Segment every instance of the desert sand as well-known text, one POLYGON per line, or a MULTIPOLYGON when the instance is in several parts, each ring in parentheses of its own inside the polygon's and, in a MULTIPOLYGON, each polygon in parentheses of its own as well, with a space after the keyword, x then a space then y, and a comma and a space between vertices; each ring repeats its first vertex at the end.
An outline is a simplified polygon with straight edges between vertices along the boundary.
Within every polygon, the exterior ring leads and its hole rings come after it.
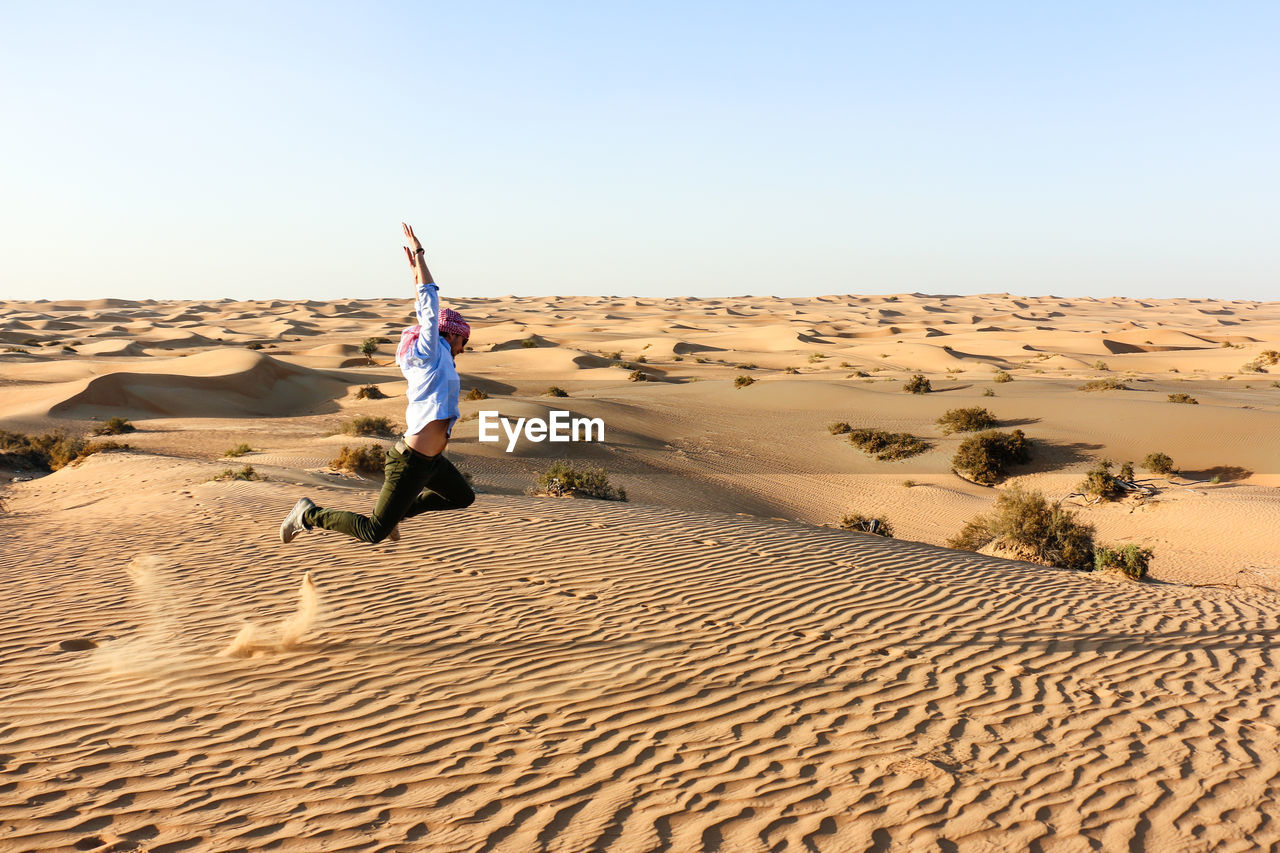
POLYGON ((326 506, 368 511, 381 482, 329 468, 340 446, 391 441, 333 434, 355 414, 403 419, 405 387, 386 344, 369 360, 358 349, 366 337, 397 338, 413 307, 408 299, 283 302, 40 301, 0 303, 0 430, 86 434, 113 415, 134 422, 127 449, 98 453, 46 476, 0 467, 0 850, 758 851, 1255 850, 1280 845, 1280 679, 1272 640, 1280 619, 1280 371, 1263 354, 1280 348, 1280 303, 913 294, 800 298, 456 297, 446 287, 441 299, 472 321, 471 351, 457 359, 465 390, 484 389, 489 399, 464 402, 448 455, 475 479, 474 507, 406 520, 401 541, 372 546, 320 531, 281 545, 278 523, 302 494, 326 506), (1096 527, 1099 541, 1151 548, 1151 577, 1142 583, 945 548, 946 541, 1013 484, 1041 491, 1096 527), (1033 440, 1034 457, 996 489, 966 481, 950 469, 963 434, 943 435, 933 422, 948 408, 982 406, 1033 440), (479 444, 477 411, 527 417, 561 409, 606 422, 605 442, 479 444), (1156 494, 1095 505, 1070 494, 1098 459, 1137 463, 1156 450, 1174 458, 1177 476, 1138 475, 1156 494), (528 496, 535 475, 563 457, 605 467, 627 503, 528 496), (931 442, 929 452, 900 462, 876 462, 827 429, 832 421, 910 432, 931 442), (896 539, 837 529, 850 511, 890 519, 896 539), (246 463, 266 479, 221 482, 218 472, 246 463), (932 393, 903 393, 912 374, 929 377, 932 393), (1124 390, 1078 391, 1102 377, 1120 381, 1124 390), (221 456, 240 442, 254 450, 234 460, 221 456), (387 399, 355 398, 376 383, 387 399))

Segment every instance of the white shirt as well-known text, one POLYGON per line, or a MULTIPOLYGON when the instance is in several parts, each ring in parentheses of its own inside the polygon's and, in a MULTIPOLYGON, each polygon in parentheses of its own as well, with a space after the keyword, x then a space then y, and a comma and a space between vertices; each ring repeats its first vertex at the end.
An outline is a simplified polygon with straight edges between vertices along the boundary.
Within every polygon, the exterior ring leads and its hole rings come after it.
POLYGON ((401 371, 408 381, 406 417, 406 435, 413 435, 423 430, 431 421, 447 418, 446 435, 450 435, 452 427, 460 415, 458 403, 460 391, 460 380, 456 370, 449 342, 440 336, 438 326, 438 286, 434 282, 418 285, 415 308, 421 331, 413 346, 400 361, 401 371))

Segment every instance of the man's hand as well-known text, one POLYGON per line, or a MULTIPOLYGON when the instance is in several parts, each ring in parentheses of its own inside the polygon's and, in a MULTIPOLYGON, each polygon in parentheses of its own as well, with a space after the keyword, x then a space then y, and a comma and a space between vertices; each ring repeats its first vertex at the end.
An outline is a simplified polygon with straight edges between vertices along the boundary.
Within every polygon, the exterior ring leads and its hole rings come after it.
POLYGON ((425 262, 425 254, 422 247, 411 226, 402 222, 405 237, 409 244, 403 247, 408 260, 415 273, 415 282, 420 284, 432 282, 432 278, 425 262))

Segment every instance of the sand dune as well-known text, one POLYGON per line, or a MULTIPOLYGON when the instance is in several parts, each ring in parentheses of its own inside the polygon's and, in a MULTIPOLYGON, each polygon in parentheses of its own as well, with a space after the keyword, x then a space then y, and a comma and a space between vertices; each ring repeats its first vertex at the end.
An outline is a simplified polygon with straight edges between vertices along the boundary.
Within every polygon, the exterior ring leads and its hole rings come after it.
POLYGON ((1280 846, 1273 805, 1280 790, 1273 633, 1280 627, 1280 363, 1280 303, 903 294, 803 298, 453 297, 443 299, 473 321, 472 351, 457 360, 464 390, 483 388, 489 399, 464 402, 448 453, 481 491, 471 510, 407 519, 401 542, 369 546, 319 532, 282 547, 276 526, 297 497, 367 512, 381 482, 328 469, 341 445, 391 441, 334 434, 354 414, 403 419, 405 385, 385 344, 371 365, 357 350, 367 336, 395 337, 412 312, 405 298, 340 302, 0 302, 0 341, 28 352, 0 352, 0 430, 87 432, 114 414, 136 422, 128 444, 43 477, 0 461, 0 850, 770 851, 1253 850, 1280 846), (1005 483, 1040 490, 1097 528, 1099 541, 1153 548, 1152 580, 1139 584, 940 547, 999 494, 950 470, 963 434, 944 435, 934 421, 948 409, 980 405, 1033 440, 1035 455, 1005 483), (476 440, 481 409, 529 419, 562 410, 606 423, 605 443, 567 446, 518 439, 514 451, 476 440), (1098 459, 1138 462, 1157 449, 1175 458, 1179 476, 1140 475, 1158 494, 1109 504, 1069 497, 1098 459), (524 491, 552 459, 603 465, 629 503, 528 497, 524 491), (916 434, 930 446, 913 459, 880 463, 827 429, 835 420, 916 434), (848 511, 886 516, 897 539, 832 528, 848 511), (266 480, 214 481, 215 474, 248 463, 266 480), (902 382, 920 372, 934 391, 907 395, 902 382), (1099 378, 1115 379, 1123 390, 1079 390, 1099 378), (387 399, 356 399, 363 384, 378 384, 387 399))

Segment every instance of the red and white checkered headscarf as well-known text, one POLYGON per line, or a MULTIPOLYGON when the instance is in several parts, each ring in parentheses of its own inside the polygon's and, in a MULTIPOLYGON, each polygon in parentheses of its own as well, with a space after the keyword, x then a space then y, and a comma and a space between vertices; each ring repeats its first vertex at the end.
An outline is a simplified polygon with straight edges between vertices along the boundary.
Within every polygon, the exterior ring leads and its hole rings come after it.
MULTIPOLYGON (((438 321, 438 329, 441 334, 449 333, 461 335, 465 341, 470 339, 470 327, 459 313, 451 309, 446 308, 441 310, 438 321)), ((421 326, 416 324, 406 328, 402 331, 401 338, 396 354, 397 362, 402 363, 404 358, 414 346, 421 332, 421 326)))

